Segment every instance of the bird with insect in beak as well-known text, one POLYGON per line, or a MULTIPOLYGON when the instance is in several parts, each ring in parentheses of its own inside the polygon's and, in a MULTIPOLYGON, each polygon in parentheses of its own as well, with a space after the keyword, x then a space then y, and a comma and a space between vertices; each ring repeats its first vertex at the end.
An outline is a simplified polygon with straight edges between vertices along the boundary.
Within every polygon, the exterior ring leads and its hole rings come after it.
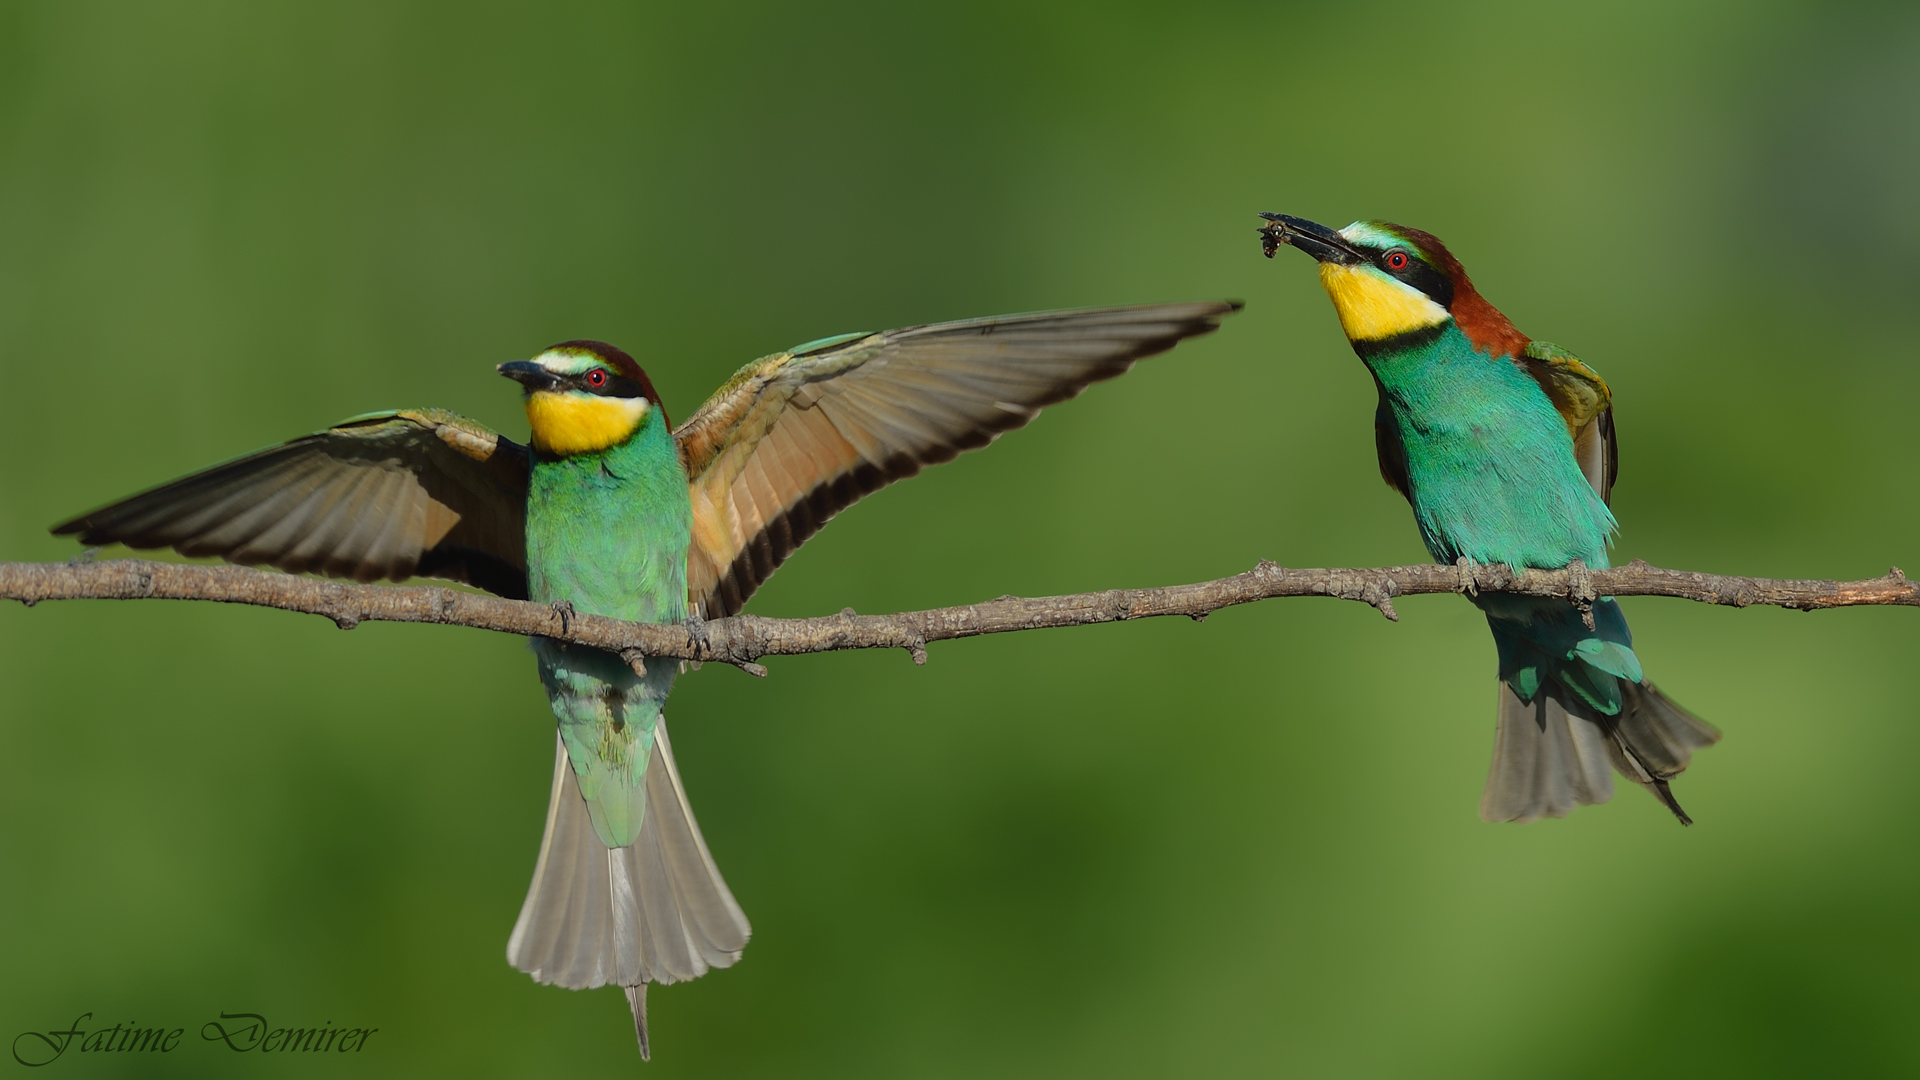
MULTIPOLYGON (((1409 501, 1428 551, 1441 563, 1504 563, 1516 568, 1605 567, 1616 523, 1608 504, 1618 467, 1611 392, 1601 377, 1569 352, 1526 336, 1476 291, 1459 262, 1434 235, 1382 222, 1357 222, 1339 231, 1293 216, 1263 212, 1263 252, 1270 259, 1282 244, 1312 255, 1347 337, 1376 382, 1375 437, 1381 475, 1409 501)), ((1697 749, 1717 742, 1720 733, 1671 701, 1646 680, 1616 600, 1601 597, 1587 610, 1558 599, 1482 594, 1473 599, 1486 615, 1497 647, 1500 684, 1494 757, 1480 809, 1487 820, 1526 822, 1612 797, 1610 767, 1654 794, 1682 824, 1692 824, 1668 786, 1697 749)))
MULTIPOLYGON (((1238 303, 1205 301, 1006 316, 826 338, 745 365, 684 423, 673 428, 648 377, 625 352, 599 341, 569 341, 497 369, 523 386, 530 447, 448 412, 429 409, 377 413, 198 472, 54 527, 89 544, 120 543, 364 581, 435 576, 582 614, 653 623, 731 616, 802 542, 860 497, 1024 425, 1042 410, 1218 324, 1238 303)), ((740 959, 750 930, 695 824, 675 763, 662 710, 680 665, 535 638, 532 649, 558 727, 549 811, 533 881, 507 945, 508 961, 540 982, 578 989, 614 984, 625 989, 642 1058, 649 1056, 645 987, 687 980, 740 959)))

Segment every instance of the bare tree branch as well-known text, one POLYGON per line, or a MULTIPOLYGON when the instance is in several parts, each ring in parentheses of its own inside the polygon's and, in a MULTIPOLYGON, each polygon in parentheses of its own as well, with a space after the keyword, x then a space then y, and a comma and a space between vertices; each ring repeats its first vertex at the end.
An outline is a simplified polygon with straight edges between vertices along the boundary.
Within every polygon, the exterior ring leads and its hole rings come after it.
POLYGON ((1894 567, 1884 577, 1850 582, 1733 577, 1657 568, 1640 561, 1614 569, 1513 570, 1503 565, 1423 565, 1370 569, 1288 569, 1264 560, 1251 570, 1228 578, 1186 585, 1033 598, 1003 597, 978 604, 863 617, 849 609, 835 616, 789 619, 743 615, 706 623, 640 624, 574 613, 569 604, 543 605, 450 588, 351 584, 233 566, 181 565, 139 559, 68 563, 0 563, 0 597, 32 605, 55 599, 179 599, 251 604, 326 616, 347 630, 364 621, 441 623, 574 642, 617 652, 641 669, 649 657, 725 662, 762 676, 761 657, 861 648, 902 648, 923 664, 929 642, 997 633, 1175 615, 1198 619, 1225 607, 1278 597, 1323 596, 1367 602, 1394 620, 1393 597, 1413 594, 1490 592, 1567 599, 1585 609, 1599 596, 1665 596, 1727 606, 1771 605, 1803 610, 1864 605, 1920 606, 1920 589, 1894 567))

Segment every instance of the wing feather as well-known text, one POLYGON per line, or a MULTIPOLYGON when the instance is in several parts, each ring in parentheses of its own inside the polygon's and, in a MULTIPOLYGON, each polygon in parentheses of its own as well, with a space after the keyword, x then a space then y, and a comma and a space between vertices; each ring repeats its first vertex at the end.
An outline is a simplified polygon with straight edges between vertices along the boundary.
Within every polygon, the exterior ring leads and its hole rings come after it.
POLYGON ((1565 420, 1581 470, 1595 490, 1607 501, 1619 469, 1610 390, 1602 378, 1574 355, 1549 343, 1534 340, 1528 344, 1524 356, 1516 361, 1536 380, 1565 420))
POLYGON ((239 546, 259 533, 266 513, 261 504, 271 496, 281 496, 304 488, 317 470, 319 462, 294 460, 279 463, 262 476, 262 483, 244 490, 223 490, 209 487, 200 491, 189 513, 175 519, 158 499, 150 501, 137 526, 142 531, 165 530, 178 519, 177 530, 187 539, 192 550, 182 550, 186 554, 200 556, 239 546))
POLYGON ((135 548, 171 547, 188 556, 216 556, 232 562, 369 581, 427 575, 465 582, 518 599, 526 596, 524 522, 529 459, 526 448, 456 415, 435 409, 374 414, 204 470, 57 525, 55 535, 76 535, 86 544, 122 543, 135 548))
POLYGON ((420 547, 407 541, 419 535, 419 527, 424 521, 427 498, 413 498, 411 478, 406 474, 396 471, 387 474, 374 501, 375 510, 364 525, 368 540, 353 574, 357 579, 365 581, 377 580, 390 574, 400 578, 411 577, 420 547))
POLYGON ((790 554, 840 510, 888 483, 987 444, 1000 434, 1030 422, 1043 407, 1073 397, 1089 384, 1122 374, 1138 360, 1215 329, 1238 303, 1202 302, 1049 312, 910 327, 882 333, 830 339, 748 364, 675 432, 690 480, 695 524, 688 571, 691 604, 707 619, 733 614, 790 554))
POLYGON ((325 518, 348 492, 347 485, 316 483, 283 488, 292 501, 276 522, 234 552, 234 562, 266 562, 276 550, 285 552, 282 558, 289 568, 304 572, 321 542, 328 539, 323 534, 302 532, 306 522, 325 518))

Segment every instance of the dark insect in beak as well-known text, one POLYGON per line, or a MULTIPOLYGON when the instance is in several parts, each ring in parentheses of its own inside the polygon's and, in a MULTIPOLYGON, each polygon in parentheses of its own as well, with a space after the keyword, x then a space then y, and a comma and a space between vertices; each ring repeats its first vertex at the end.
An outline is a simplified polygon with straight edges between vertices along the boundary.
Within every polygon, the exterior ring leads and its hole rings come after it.
POLYGON ((1282 244, 1298 248, 1321 262, 1330 262, 1342 265, 1353 265, 1367 261, 1366 256, 1346 241, 1337 231, 1311 221, 1289 215, 1263 212, 1259 215, 1270 223, 1261 228, 1263 254, 1270 259, 1282 244))

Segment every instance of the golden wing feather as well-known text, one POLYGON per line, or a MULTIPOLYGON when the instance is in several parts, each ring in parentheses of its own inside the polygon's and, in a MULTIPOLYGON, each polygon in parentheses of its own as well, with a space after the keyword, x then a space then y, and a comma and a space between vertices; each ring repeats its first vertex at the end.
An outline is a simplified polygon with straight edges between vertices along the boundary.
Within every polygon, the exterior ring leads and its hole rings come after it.
POLYGON ((1567 424, 1577 460, 1586 478, 1603 499, 1609 499, 1618 472, 1618 452, 1614 429, 1610 389, 1601 377, 1575 356, 1549 343, 1533 340, 1526 349, 1523 366, 1547 394, 1567 424))
POLYGON ((982 445, 1030 421, 1043 407, 1072 397, 1091 383, 1122 374, 1136 361, 1213 330, 1239 303, 1205 302, 1046 312, 911 327, 869 335, 848 335, 758 360, 744 367, 675 432, 690 480, 694 520, 688 572, 691 607, 708 619, 733 614, 791 553, 839 511, 880 487, 982 445))

